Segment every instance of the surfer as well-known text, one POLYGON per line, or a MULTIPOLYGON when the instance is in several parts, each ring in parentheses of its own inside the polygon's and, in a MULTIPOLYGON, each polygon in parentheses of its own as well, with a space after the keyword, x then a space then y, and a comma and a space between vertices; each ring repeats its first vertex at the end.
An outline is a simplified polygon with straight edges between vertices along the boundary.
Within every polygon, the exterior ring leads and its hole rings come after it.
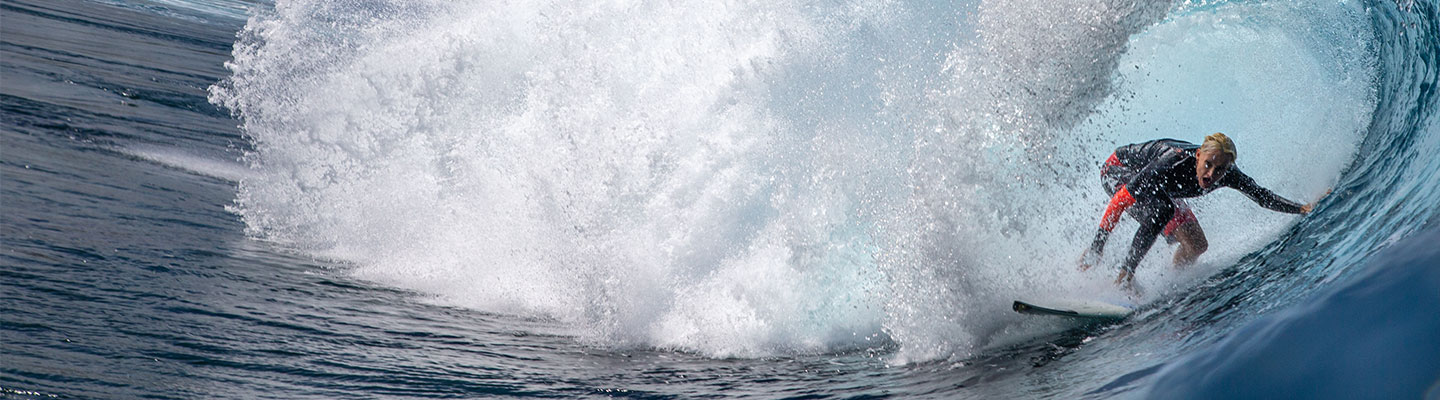
POLYGON ((1139 292, 1134 283, 1134 270, 1158 237, 1164 235, 1169 243, 1180 242, 1172 260, 1177 268, 1194 262, 1208 247, 1208 242, 1195 216, 1183 199, 1201 196, 1221 187, 1229 187, 1240 191, 1264 208, 1284 213, 1305 214, 1311 211, 1314 203, 1302 205, 1279 196, 1256 184, 1254 180, 1233 166, 1236 156, 1235 145, 1223 132, 1206 136, 1201 146, 1174 139, 1161 139, 1119 147, 1109 157, 1101 168, 1102 185, 1111 197, 1091 246, 1082 257, 1079 267, 1082 272, 1099 263, 1107 240, 1122 214, 1126 212, 1141 224, 1114 283, 1133 293, 1139 292))

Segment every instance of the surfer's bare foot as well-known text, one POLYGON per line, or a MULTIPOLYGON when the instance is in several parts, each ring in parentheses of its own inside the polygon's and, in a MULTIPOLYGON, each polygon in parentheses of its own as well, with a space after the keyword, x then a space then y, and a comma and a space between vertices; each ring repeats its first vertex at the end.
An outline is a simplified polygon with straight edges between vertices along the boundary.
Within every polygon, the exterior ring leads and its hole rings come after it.
POLYGON ((1115 280, 1115 284, 1123 290, 1133 300, 1138 300, 1143 293, 1141 288, 1134 281, 1134 276, 1133 272, 1122 269, 1120 273, 1115 280))
POLYGON ((1137 304, 1142 303, 1143 296, 1143 292, 1138 287, 1136 288, 1128 289, 1123 291, 1126 300, 1132 303, 1137 304))

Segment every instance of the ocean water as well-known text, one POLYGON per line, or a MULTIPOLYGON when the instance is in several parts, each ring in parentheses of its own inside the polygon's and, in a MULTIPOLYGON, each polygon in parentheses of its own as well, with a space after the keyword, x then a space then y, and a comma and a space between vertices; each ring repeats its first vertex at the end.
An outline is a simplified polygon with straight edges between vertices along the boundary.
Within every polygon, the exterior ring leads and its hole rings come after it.
POLYGON ((1440 398, 1440 105, 1440 18, 1434 1, 856 1, 566 2, 119 0, 2 0, 0 9, 0 398, 492 398, 496 397, 759 398, 1440 398), (1212 246, 1195 266, 1170 267, 1171 246, 1157 244, 1139 270, 1142 309, 1122 323, 1098 326, 1010 312, 1014 298, 1124 297, 1110 285, 1125 239, 1112 242, 1105 267, 1083 273, 1073 269, 1106 202, 1096 172, 1115 146, 1164 136, 1194 141, 1219 130, 1238 142, 1238 167, 1284 197, 1318 204, 1306 217, 1267 212, 1232 190, 1192 201, 1212 246))

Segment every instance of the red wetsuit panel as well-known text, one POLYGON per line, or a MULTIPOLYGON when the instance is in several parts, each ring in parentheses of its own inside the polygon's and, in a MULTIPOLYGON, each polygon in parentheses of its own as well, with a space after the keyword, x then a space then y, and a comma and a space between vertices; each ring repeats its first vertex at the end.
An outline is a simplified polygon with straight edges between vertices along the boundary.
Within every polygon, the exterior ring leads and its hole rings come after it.
POLYGON ((1115 193, 1106 209, 1100 225, 1101 229, 1108 231, 1112 231, 1126 209, 1136 202, 1135 198, 1129 193, 1128 188, 1123 186, 1115 193))
POLYGON ((1173 238, 1173 231, 1181 225, 1188 222, 1198 222, 1198 220, 1186 203, 1180 200, 1175 201, 1176 206, 1174 214, 1163 229, 1162 234, 1164 236, 1173 238))
POLYGON ((1117 166, 1121 166, 1122 164, 1117 157, 1116 153, 1112 152, 1112 153, 1107 159, 1104 164, 1107 167, 1117 166))

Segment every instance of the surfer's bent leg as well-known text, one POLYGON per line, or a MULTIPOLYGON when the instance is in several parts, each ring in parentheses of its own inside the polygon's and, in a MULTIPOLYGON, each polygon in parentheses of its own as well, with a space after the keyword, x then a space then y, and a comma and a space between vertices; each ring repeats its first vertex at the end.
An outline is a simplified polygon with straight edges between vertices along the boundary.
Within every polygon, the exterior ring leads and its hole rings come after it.
POLYGON ((1192 220, 1182 223, 1174 229, 1173 235, 1180 244, 1174 255, 1174 266, 1178 268, 1186 266, 1195 262, 1201 254, 1207 251, 1208 247, 1208 242, 1203 231, 1197 221, 1192 220))
POLYGON ((1129 252, 1122 266, 1122 278, 1128 275, 1132 278, 1135 268, 1148 251, 1173 215, 1175 206, 1166 198, 1162 201, 1154 201, 1138 205, 1133 208, 1139 215, 1140 227, 1136 234, 1129 252))

